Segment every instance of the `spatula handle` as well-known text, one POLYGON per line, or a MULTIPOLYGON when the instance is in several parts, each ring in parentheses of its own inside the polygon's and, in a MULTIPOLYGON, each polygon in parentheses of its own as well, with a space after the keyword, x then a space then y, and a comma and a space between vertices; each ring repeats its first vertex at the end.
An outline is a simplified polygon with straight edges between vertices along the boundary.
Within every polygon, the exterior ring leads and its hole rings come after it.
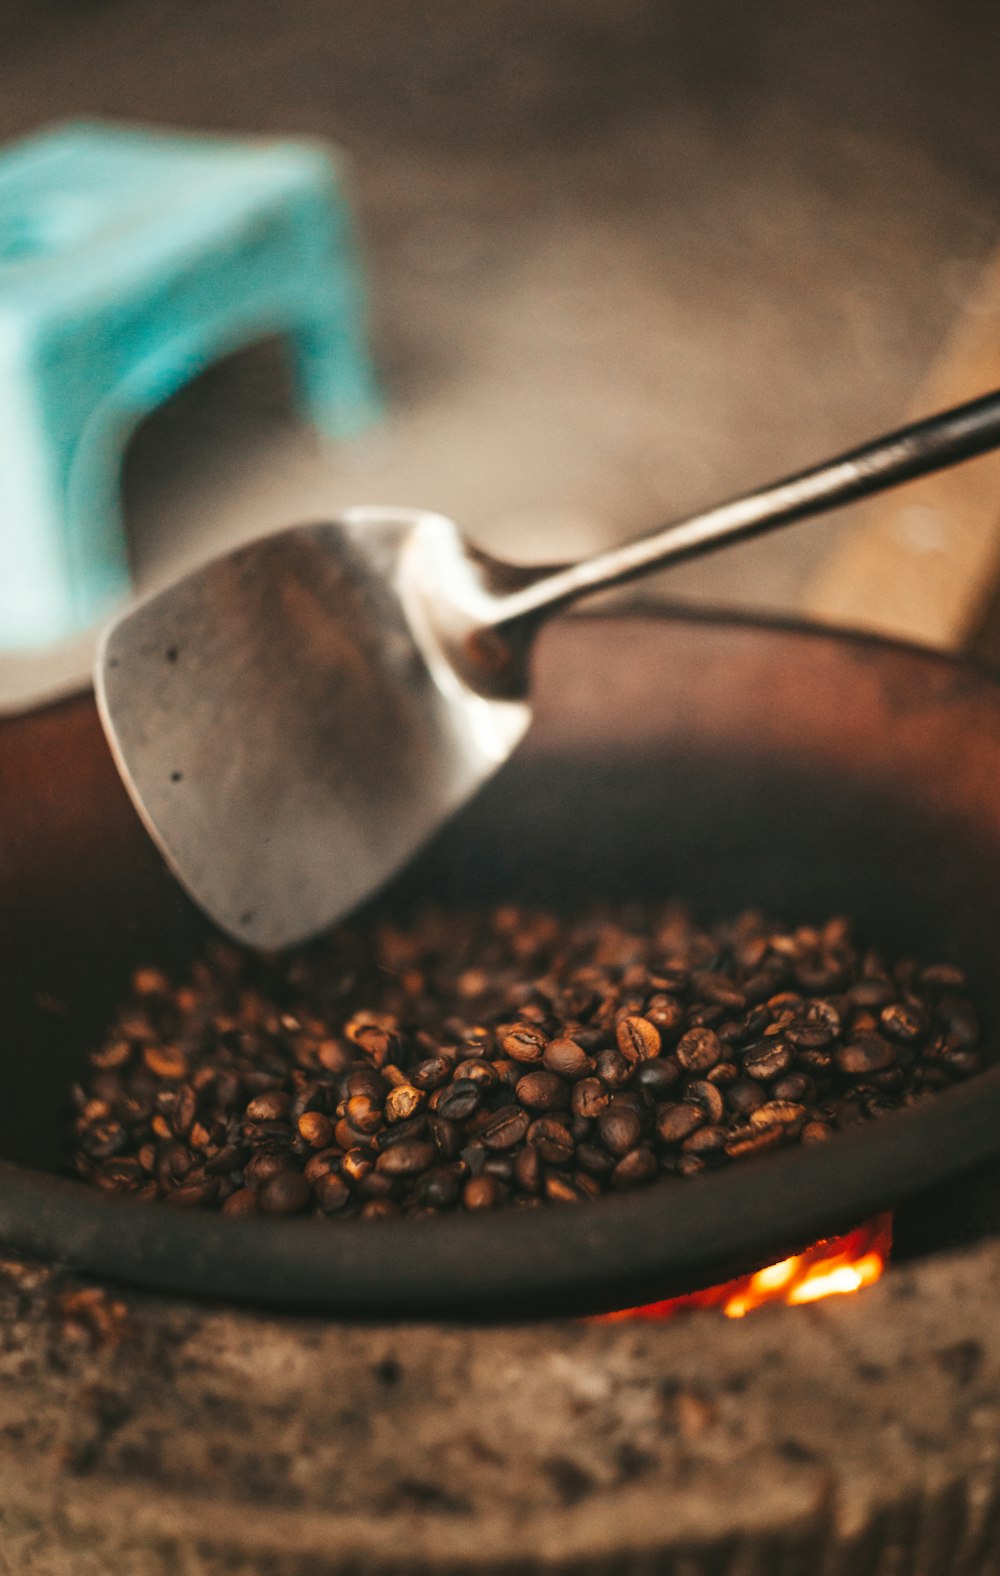
POLYGON ((1000 446, 1000 392, 995 392, 901 428, 827 462, 741 496, 619 548, 606 551, 537 580, 500 601, 495 627, 510 630, 523 621, 527 626, 590 593, 618 585, 656 569, 842 506, 1000 446))

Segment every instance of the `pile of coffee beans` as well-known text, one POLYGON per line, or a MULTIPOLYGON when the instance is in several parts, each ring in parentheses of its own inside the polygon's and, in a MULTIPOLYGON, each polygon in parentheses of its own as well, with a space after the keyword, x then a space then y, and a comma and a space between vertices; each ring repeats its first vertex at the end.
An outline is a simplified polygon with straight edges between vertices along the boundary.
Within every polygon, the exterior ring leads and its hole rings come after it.
POLYGON ((673 905, 653 913, 621 910, 570 921, 509 906, 475 915, 427 913, 409 925, 346 929, 292 960, 269 962, 216 946, 179 986, 151 967, 135 972, 132 995, 92 1059, 88 1081, 75 1089, 74 1164, 80 1175, 104 1189, 237 1215, 411 1216, 584 1201, 666 1177, 685 1178, 793 1143, 820 1144, 842 1129, 925 1099, 980 1069, 979 1026, 962 971, 951 965, 887 960, 857 945, 845 920, 786 931, 751 913, 707 931, 699 928, 684 909, 673 905))

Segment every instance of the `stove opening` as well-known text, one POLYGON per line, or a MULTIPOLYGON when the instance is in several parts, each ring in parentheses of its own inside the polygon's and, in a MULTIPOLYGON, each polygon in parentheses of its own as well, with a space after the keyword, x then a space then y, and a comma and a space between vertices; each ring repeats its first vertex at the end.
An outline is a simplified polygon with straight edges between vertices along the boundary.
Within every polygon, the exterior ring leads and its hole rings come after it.
POLYGON ((635 1320, 659 1321, 693 1309, 718 1308, 727 1318, 740 1318, 770 1302, 799 1305, 831 1296, 855 1293, 879 1280, 888 1264, 892 1250, 893 1215, 886 1211, 844 1235, 823 1239, 798 1255, 792 1256, 744 1277, 677 1297, 595 1316, 595 1323, 635 1320))

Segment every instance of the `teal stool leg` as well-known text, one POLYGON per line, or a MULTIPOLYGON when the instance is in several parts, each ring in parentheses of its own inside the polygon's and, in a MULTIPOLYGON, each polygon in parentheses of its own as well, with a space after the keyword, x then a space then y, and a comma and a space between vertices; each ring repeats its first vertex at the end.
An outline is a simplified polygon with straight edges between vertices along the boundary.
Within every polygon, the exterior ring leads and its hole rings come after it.
POLYGON ((290 333, 293 368, 298 401, 304 416, 325 436, 339 439, 353 436, 377 420, 382 410, 355 303, 338 310, 333 292, 330 301, 318 303, 311 314, 292 325, 290 333))
POLYGON ((57 455, 47 448, 42 434, 35 426, 23 423, 7 428, 4 437, 11 445, 0 450, 0 648, 24 648, 63 638, 77 628, 76 602, 65 530, 65 472, 57 455))

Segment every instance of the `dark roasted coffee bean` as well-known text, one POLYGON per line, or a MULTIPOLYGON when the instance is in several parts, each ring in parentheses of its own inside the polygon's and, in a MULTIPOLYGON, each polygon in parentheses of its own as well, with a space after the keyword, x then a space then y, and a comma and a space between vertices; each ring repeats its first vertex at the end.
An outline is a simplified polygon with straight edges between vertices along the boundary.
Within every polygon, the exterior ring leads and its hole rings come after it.
POLYGON ((760 1128, 745 1136, 741 1134, 732 1136, 726 1141, 725 1152, 731 1158, 736 1159, 765 1152, 778 1146, 784 1141, 784 1129, 777 1125, 760 1128))
POLYGON ((388 1197, 392 1194, 397 1178, 373 1169, 356 1183, 355 1190, 361 1199, 375 1199, 388 1197))
POLYGON ((679 1144, 704 1123, 705 1117, 702 1111, 694 1106, 686 1104, 666 1104, 658 1107, 656 1115, 656 1131, 661 1141, 666 1144, 679 1144))
MULTIPOLYGON (((571 1108, 575 1116, 591 1120, 595 1119, 608 1103, 609 1095, 599 1078, 586 1078, 574 1085, 571 1094, 571 1108)), ((655 1062, 648 1066, 656 1066, 655 1062)))
POLYGON ((759 1083, 741 1079, 727 1088, 724 1092, 725 1104, 739 1115, 747 1115, 762 1104, 768 1097, 759 1083))
POLYGON ((532 1145, 527 1145, 516 1157, 514 1163, 514 1182, 518 1188, 527 1193, 536 1194, 541 1190, 543 1178, 541 1161, 537 1149, 532 1145))
POLYGON ((616 1038, 619 1051, 627 1062, 635 1064, 657 1057, 660 1053, 662 1044, 660 1032, 653 1023, 643 1016, 634 1015, 623 1018, 617 1025, 616 1038))
POLYGON ((306 1111, 298 1119, 298 1132, 305 1142, 315 1149, 323 1149, 330 1146, 333 1130, 333 1126, 328 1117, 317 1111, 306 1111))
POLYGON ((681 1071, 678 1063, 673 1056, 662 1056, 650 1061, 640 1063, 635 1072, 633 1084, 655 1102, 664 1099, 681 1078, 681 1071))
POLYGON ((281 1172, 289 1169, 291 1162, 286 1152, 262 1151, 252 1156, 246 1163, 243 1170, 244 1184, 258 1187, 281 1172))
POLYGON ((881 1030, 892 1039, 905 1043, 909 1043, 918 1040, 926 1031, 927 1024, 925 1014, 912 1004, 905 1002, 894 1002, 883 1008, 879 1019, 881 1030))
POLYGON ((384 1111, 387 1120, 392 1123, 399 1123, 412 1118, 424 1103, 426 1099, 425 1093, 408 1083, 403 1083, 390 1090, 385 1100, 384 1111))
POLYGON ((437 1100, 436 1115, 449 1121, 462 1122, 472 1116, 480 1108, 481 1098, 479 1090, 475 1083, 467 1080, 461 1080, 440 1091, 437 1100))
POLYGON ((637 1147, 624 1155, 616 1164, 610 1176, 610 1186, 616 1190, 625 1190, 644 1185, 656 1177, 658 1170, 656 1158, 650 1149, 643 1147, 637 1147))
POLYGON ((509 1105, 501 1108, 491 1116, 479 1133, 479 1138, 490 1150, 497 1151, 510 1149, 519 1143, 525 1136, 531 1123, 531 1119, 528 1112, 513 1105, 509 1105))
POLYGON ((803 1144, 818 1143, 825 1142, 834 1136, 834 1132, 831 1126, 824 1122, 813 1120, 806 1123, 802 1128, 800 1135, 800 1139, 803 1144))
POLYGON ((569 1105, 569 1091, 565 1082, 553 1073, 543 1069, 526 1074, 517 1083, 515 1090, 518 1101, 529 1110, 535 1112, 549 1112, 569 1105))
POLYGON ((461 1191, 460 1179, 451 1171, 443 1167, 435 1167, 422 1175, 416 1185, 417 1196, 426 1204, 437 1209, 451 1209, 458 1201, 461 1191))
POLYGON ((527 1136, 528 1143, 535 1147, 543 1160, 551 1164, 560 1165, 568 1163, 574 1153, 574 1145, 571 1133, 564 1123, 557 1118, 544 1116, 535 1120, 528 1129, 527 1136))
POLYGON ((577 1204, 583 1201, 586 1195, 579 1187, 571 1176, 557 1172, 549 1172, 544 1179, 544 1192, 547 1198, 554 1203, 561 1204, 577 1204))
POLYGON ((722 1055, 722 1044, 717 1034, 710 1028, 693 1028, 685 1032, 678 1042, 675 1054, 680 1065, 686 1072, 701 1075, 715 1067, 722 1055))
POLYGON ((257 1205, 255 1192, 250 1189, 242 1189, 233 1193, 222 1203, 221 1210, 224 1215, 232 1217, 250 1216, 257 1213, 257 1205))
POLYGON ((887 1041, 875 1034, 867 1034, 834 1051, 835 1064, 841 1072, 854 1077, 884 1070, 892 1065, 895 1059, 895 1051, 887 1041))
POLYGON ((379 1173, 395 1178, 413 1176, 427 1169, 434 1163, 435 1155, 432 1145, 423 1141, 411 1139, 395 1144, 381 1153, 376 1162, 376 1168, 379 1173))
POLYGON ((363 1205, 360 1212, 360 1219, 373 1221, 391 1219, 399 1215, 399 1206, 392 1199, 373 1199, 363 1205))
POLYGON ((428 1124, 428 1135, 434 1146, 436 1153, 441 1160, 451 1161, 457 1158, 461 1148, 461 1130, 456 1123, 439 1117, 430 1117, 428 1124))
POLYGON ((587 1173, 596 1177, 607 1177, 614 1168, 616 1161, 607 1151, 594 1144, 586 1142, 578 1145, 573 1157, 577 1166, 587 1173))
POLYGON ((166 1202, 186 1207, 202 1206, 214 1201, 218 1194, 219 1188, 219 1179, 206 1177, 198 1181, 186 1182, 165 1194, 166 1202))
POLYGON ((807 1117, 807 1110, 805 1106, 791 1101, 774 1100, 765 1103, 749 1115, 749 1124, 756 1129, 771 1126, 778 1126, 787 1130, 800 1128, 807 1117))
POLYGON ((423 1061, 413 1071, 411 1081, 418 1089, 428 1092, 440 1087, 448 1081, 451 1071, 451 1065, 445 1058, 438 1056, 423 1061))
POLYGON ((277 1090, 270 1090, 251 1099, 246 1107, 245 1116, 248 1121, 256 1123, 275 1122, 283 1122, 288 1116, 291 1104, 291 1098, 287 1093, 277 1090))
POLYGON ((597 1132, 601 1144, 613 1154, 621 1156, 636 1146, 642 1131, 642 1122, 638 1112, 627 1107, 609 1106, 599 1116, 597 1122, 597 1132))
POLYGON ((662 1039, 675 1033, 684 1022, 684 1009, 676 997, 662 993, 657 993, 650 998, 643 1016, 659 1030, 662 1039))
POLYGON ((634 1064, 630 1063, 618 1050, 608 1049, 599 1053, 596 1065, 598 1077, 610 1089, 622 1088, 628 1082, 632 1074, 634 1064))
POLYGON ((805 1074, 793 1072, 774 1084, 772 1092, 774 1099, 796 1101, 808 1104, 815 1096, 815 1085, 812 1079, 805 1074))
POLYGON ((525 1022, 518 1022, 508 1027, 501 1037, 501 1043, 505 1056, 519 1063, 532 1063, 541 1061, 547 1044, 546 1038, 535 1025, 525 1022))
POLYGON ((718 1087, 706 1081, 695 1080, 688 1083, 684 1091, 684 1100, 698 1107, 703 1113, 707 1122, 716 1124, 722 1121, 725 1109, 725 1103, 723 1093, 718 1087))
POLYGON ((315 1180, 312 1184, 313 1192, 317 1202, 325 1213, 333 1213, 345 1207, 350 1199, 350 1191, 343 1179, 331 1171, 315 1180))
POLYGON ((331 1148, 311 1155, 304 1165, 303 1173, 308 1181, 313 1185, 320 1177, 340 1171, 342 1157, 339 1151, 331 1148))
POLYGON ((247 1157, 247 1150, 234 1145, 226 1145, 206 1160, 205 1167, 206 1175, 221 1176, 240 1169, 247 1157))
POLYGON ((347 1103, 345 1118, 355 1130, 362 1134, 371 1135, 384 1125, 384 1118, 378 1098, 368 1094, 351 1096, 347 1103))
POLYGON ((484 1210, 493 1208, 499 1200, 498 1184, 495 1179, 487 1175, 478 1175, 466 1182, 462 1192, 462 1202, 468 1210, 484 1210))
POLYGON ((260 1186, 257 1196, 257 1208, 263 1214, 284 1216, 299 1212, 309 1201, 312 1191, 309 1183, 300 1171, 289 1168, 271 1177, 260 1186))
POLYGON ((793 1060, 793 1053, 790 1046, 779 1040, 759 1042, 748 1050, 743 1059, 743 1070, 746 1075, 758 1081, 764 1082, 779 1078, 790 1070, 793 1060))
POLYGON ((705 1156, 721 1154, 726 1148, 727 1135, 722 1126, 713 1126, 699 1127, 684 1140, 681 1147, 684 1153, 693 1153, 705 1156))
POLYGON ((593 1071, 594 1067, 592 1060, 582 1048, 571 1039, 566 1038, 550 1041, 543 1055, 543 1066, 551 1073, 573 1083, 585 1078, 593 1071))

